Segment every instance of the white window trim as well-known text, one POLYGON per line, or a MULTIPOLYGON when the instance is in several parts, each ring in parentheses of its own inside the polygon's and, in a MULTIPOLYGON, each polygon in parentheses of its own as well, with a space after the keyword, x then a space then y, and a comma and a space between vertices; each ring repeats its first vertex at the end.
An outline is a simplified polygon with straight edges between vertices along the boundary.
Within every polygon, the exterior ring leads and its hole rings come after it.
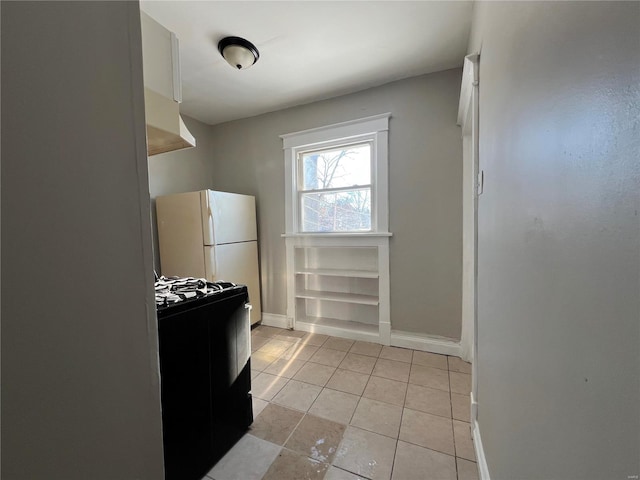
POLYGON ((329 234, 360 235, 388 233, 388 128, 390 113, 387 113, 282 135, 285 163, 285 222, 287 235, 314 235, 323 236, 329 234), (302 233, 299 223, 300 219, 297 192, 297 154, 302 151, 334 146, 353 141, 372 141, 372 148, 371 195, 372 201, 372 230, 365 232, 336 232, 302 233))

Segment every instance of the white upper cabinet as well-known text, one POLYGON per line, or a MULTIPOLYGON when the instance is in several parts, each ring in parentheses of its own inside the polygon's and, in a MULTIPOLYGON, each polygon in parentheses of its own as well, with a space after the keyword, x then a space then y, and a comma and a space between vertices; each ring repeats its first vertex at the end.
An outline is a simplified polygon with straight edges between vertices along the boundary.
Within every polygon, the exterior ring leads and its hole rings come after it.
POLYGON ((195 146, 195 140, 184 124, 179 113, 179 103, 182 101, 178 38, 174 34, 143 12, 141 12, 141 22, 143 57, 143 67, 145 90, 145 107, 147 134, 148 154, 152 155, 195 146))
POLYGON ((165 28, 142 11, 141 18, 143 53, 143 66, 145 87, 177 102, 181 102, 181 89, 179 51, 179 45, 178 40, 174 33, 165 28))

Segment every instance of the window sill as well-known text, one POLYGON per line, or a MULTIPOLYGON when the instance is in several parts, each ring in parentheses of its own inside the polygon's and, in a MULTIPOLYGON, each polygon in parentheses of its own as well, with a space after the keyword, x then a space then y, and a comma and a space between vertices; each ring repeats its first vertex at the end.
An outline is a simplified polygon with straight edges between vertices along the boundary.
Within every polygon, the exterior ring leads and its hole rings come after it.
POLYGON ((345 238, 368 237, 391 237, 393 234, 390 232, 332 232, 330 233, 287 233, 280 235, 284 238, 345 238))

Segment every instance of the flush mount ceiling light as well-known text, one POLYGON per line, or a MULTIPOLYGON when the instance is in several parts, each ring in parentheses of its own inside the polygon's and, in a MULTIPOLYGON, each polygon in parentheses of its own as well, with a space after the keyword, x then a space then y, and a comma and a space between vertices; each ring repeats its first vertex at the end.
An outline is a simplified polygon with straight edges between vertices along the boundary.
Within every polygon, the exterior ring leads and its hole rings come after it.
POLYGON ((228 63, 234 68, 239 70, 248 68, 258 61, 259 55, 257 48, 250 42, 240 37, 224 37, 218 44, 218 50, 228 63))

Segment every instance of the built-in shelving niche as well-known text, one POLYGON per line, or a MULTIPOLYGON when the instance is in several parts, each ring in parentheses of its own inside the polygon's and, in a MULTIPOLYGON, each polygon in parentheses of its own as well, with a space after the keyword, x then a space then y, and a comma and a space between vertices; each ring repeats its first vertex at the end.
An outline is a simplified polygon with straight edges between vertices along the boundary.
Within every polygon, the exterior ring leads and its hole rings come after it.
POLYGON ((353 237, 330 238, 312 237, 297 237, 287 238, 289 283, 289 295, 288 310, 296 329, 316 332, 388 344, 388 333, 390 329, 388 317, 389 302, 388 281, 388 237, 358 239, 353 237))

